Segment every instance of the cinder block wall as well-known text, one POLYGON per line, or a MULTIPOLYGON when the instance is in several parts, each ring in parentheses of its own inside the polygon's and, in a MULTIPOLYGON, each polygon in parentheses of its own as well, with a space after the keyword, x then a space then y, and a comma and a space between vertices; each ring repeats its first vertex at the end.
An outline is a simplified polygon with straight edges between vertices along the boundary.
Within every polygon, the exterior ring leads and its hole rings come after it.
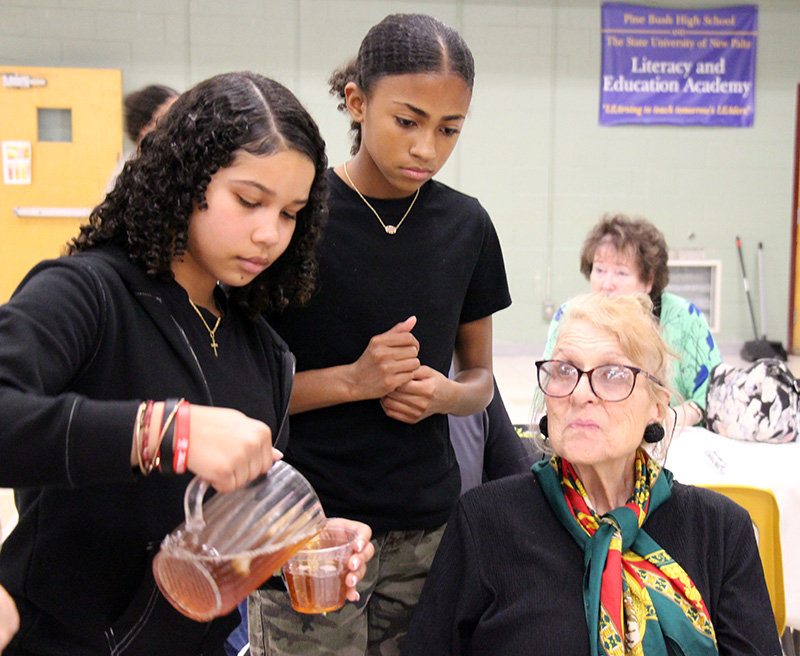
MULTIPOLYGON (((122 68, 125 92, 156 81, 184 89, 209 75, 229 70, 252 69, 279 79, 295 91, 316 118, 328 143, 331 163, 340 163, 348 154, 347 122, 328 95, 326 79, 333 68, 354 54, 366 30, 388 13, 423 11, 458 27, 473 50, 478 68, 474 98, 463 136, 439 179, 481 199, 496 223, 504 249, 515 304, 495 319, 495 339, 499 344, 543 345, 547 324, 542 318, 543 301, 559 303, 588 286, 576 270, 582 238, 605 210, 645 215, 663 230, 671 248, 705 248, 706 257, 723 261, 722 326, 717 339, 723 346, 753 338, 734 245, 734 235, 743 237, 751 283, 755 283, 757 242, 765 244, 769 336, 786 341, 789 285, 796 99, 800 73, 800 4, 795 0, 760 0, 755 127, 748 129, 641 127, 600 128, 597 122, 600 66, 600 0, 437 0, 410 2, 373 0, 0 0, 0 60, 3 64, 111 68, 122 68)), ((729 5, 718 0, 651 1, 652 5, 693 8, 729 5)))

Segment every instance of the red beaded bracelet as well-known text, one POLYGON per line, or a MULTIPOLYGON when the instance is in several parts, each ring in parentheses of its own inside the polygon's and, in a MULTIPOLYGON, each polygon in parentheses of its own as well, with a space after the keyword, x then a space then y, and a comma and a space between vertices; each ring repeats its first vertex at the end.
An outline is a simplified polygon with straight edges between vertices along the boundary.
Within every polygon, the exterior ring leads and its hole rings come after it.
POLYGON ((187 466, 189 444, 190 426, 190 402, 184 401, 179 405, 175 422, 173 469, 175 474, 181 474, 185 473, 187 466))

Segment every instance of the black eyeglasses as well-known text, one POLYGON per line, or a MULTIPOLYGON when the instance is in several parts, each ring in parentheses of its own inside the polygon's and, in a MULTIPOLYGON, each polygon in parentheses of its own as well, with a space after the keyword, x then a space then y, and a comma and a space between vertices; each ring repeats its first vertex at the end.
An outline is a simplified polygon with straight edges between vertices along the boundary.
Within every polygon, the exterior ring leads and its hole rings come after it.
POLYGON ((539 387, 546 396, 561 398, 569 396, 576 388, 583 374, 587 376, 591 390, 599 399, 609 402, 618 402, 627 399, 633 392, 637 375, 641 374, 663 387, 662 383, 656 378, 639 368, 620 364, 607 364, 596 367, 586 372, 569 362, 558 360, 536 361, 539 387))

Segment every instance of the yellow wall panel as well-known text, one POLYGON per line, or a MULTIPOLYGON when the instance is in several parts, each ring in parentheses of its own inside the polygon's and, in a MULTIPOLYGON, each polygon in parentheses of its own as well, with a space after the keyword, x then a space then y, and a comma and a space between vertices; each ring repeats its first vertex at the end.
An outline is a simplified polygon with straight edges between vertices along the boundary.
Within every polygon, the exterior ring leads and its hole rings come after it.
POLYGON ((0 225, 3 237, 0 241, 0 303, 7 300, 21 279, 33 265, 42 259, 59 255, 68 239, 76 235, 84 218, 46 217, 15 217, 14 208, 91 208, 101 200, 105 186, 122 152, 122 83, 120 70, 82 69, 0 66, 0 74, 13 74, 46 81, 44 85, 25 88, 0 87, 0 141, 30 141, 32 148, 32 172, 30 185, 11 185, 0 182, 0 225), (37 108, 71 109, 72 142, 38 142, 37 108))

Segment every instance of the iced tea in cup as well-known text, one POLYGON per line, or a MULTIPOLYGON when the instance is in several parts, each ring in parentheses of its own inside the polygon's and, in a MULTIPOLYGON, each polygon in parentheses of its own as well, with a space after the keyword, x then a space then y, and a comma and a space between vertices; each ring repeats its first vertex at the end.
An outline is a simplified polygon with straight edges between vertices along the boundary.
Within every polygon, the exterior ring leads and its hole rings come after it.
POLYGON ((317 495, 306 479, 296 469, 279 460, 264 474, 242 487, 227 493, 217 493, 203 505, 207 483, 198 478, 192 480, 186 490, 184 501, 186 521, 164 539, 153 563, 154 576, 161 591, 173 606, 185 615, 197 621, 207 621, 230 612, 254 590, 279 569, 287 560, 324 527, 326 519, 317 495))
POLYGON ((327 526, 316 536, 309 541, 284 565, 282 570, 285 583, 290 595, 293 608, 301 613, 322 613, 339 609, 345 604, 347 591, 345 578, 349 571, 348 562, 354 552, 358 536, 355 531, 337 526, 327 526))

